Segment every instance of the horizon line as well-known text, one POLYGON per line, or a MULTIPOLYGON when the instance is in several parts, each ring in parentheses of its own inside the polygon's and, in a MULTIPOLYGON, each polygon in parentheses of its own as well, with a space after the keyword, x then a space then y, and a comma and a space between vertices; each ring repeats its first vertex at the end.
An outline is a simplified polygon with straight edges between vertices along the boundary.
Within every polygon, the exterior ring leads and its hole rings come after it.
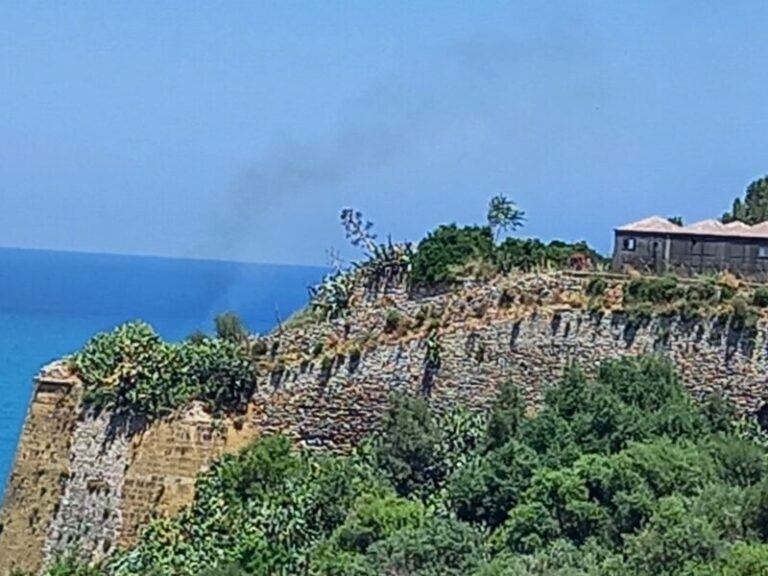
POLYGON ((0 250, 9 250, 31 252, 49 252, 65 254, 76 254, 90 256, 108 256, 133 258, 150 258, 164 260, 183 260, 195 262, 204 262, 228 264, 261 265, 269 266, 292 267, 326 269, 330 267, 317 264, 295 264, 276 262, 255 261, 251 260, 188 256, 140 253, 138 252, 118 252, 56 248, 31 247, 0 245, 0 250))

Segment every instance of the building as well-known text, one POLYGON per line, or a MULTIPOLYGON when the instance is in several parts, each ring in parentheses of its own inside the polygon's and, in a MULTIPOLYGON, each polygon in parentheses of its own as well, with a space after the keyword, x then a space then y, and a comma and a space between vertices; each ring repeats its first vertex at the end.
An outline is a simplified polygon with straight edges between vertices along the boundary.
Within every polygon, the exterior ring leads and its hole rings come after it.
POLYGON ((750 226, 741 222, 733 222, 726 224, 716 220, 707 220, 684 226, 677 225, 665 218, 654 216, 615 229, 615 239, 612 266, 617 272, 632 269, 643 272, 661 274, 668 272, 685 275, 725 271, 729 271, 741 277, 757 280, 768 280, 768 222, 750 226))

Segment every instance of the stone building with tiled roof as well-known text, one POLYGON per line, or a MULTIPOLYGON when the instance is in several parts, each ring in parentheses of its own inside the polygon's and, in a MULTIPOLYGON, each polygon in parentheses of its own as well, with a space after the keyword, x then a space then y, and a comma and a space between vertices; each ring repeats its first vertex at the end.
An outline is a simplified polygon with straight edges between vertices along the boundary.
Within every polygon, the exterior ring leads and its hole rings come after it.
POLYGON ((665 218, 654 216, 615 229, 615 240, 612 264, 615 271, 632 269, 644 272, 660 274, 670 272, 689 275, 713 272, 728 271, 742 277, 759 280, 768 280, 768 221, 752 226, 736 221, 726 224, 716 220, 706 220, 683 226, 674 223, 665 218))

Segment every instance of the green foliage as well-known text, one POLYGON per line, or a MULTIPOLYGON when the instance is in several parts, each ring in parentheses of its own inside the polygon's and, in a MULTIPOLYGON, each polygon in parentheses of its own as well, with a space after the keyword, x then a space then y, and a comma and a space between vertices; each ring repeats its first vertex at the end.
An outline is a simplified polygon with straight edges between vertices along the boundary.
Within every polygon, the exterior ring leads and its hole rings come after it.
POLYGON ((426 512, 421 504, 390 494, 379 495, 368 494, 361 497, 355 504, 349 513, 345 522, 332 534, 331 539, 338 548, 347 552, 366 553, 371 545, 394 534, 401 529, 408 527, 418 527, 423 521, 426 512))
POLYGON ((440 226, 419 243, 412 263, 411 282, 416 286, 434 286, 450 283, 456 280, 452 270, 474 259, 480 259, 491 260, 493 249, 493 237, 490 227, 470 226, 460 228, 454 224, 440 226))
POLYGON ((497 399, 491 411, 486 432, 486 446, 491 449, 500 447, 516 436, 524 417, 525 407, 518 388, 512 381, 506 380, 499 388, 497 399))
POLYGON ((738 542, 710 568, 701 569, 701 576, 762 576, 768 573, 768 545, 738 542))
POLYGON ((248 331, 239 317, 235 313, 229 312, 218 314, 215 318, 215 328, 217 336, 222 339, 237 343, 242 342, 248 338, 248 331))
POLYGON ((725 284, 720 284, 720 302, 726 302, 732 299, 737 293, 737 289, 732 286, 725 284))
POLYGON ((245 576, 248 574, 242 568, 236 564, 233 564, 201 571, 199 576, 245 576))
POLYGON ((504 195, 497 195, 490 200, 488 209, 487 218, 488 225, 491 230, 495 232, 494 236, 498 237, 499 233, 510 229, 514 231, 523 226, 525 219, 525 213, 504 195))
POLYGON ((443 287, 466 277, 478 279, 489 279, 500 272, 506 273, 514 269, 529 271, 539 266, 565 267, 576 253, 585 256, 593 263, 600 263, 606 260, 584 242, 569 243, 557 240, 546 244, 537 239, 506 238, 500 245, 495 244, 501 232, 520 228, 524 221, 524 213, 502 194, 490 200, 487 217, 487 226, 469 226, 459 227, 455 224, 441 225, 421 240, 413 257, 409 259, 411 285, 420 288, 443 287))
POLYGON ((766 460, 766 455, 761 447, 750 441, 741 438, 730 436, 716 437, 711 440, 709 448, 711 456, 715 461, 722 480, 728 484, 745 487, 756 484, 766 478, 767 465, 766 460))
POLYGON ((600 277, 592 277, 588 282, 585 291, 586 295, 592 297, 602 296, 608 288, 608 285, 605 279, 600 277))
POLYGON ((398 310, 394 309, 391 309, 386 312, 384 330, 387 333, 392 333, 398 330, 403 320, 402 314, 398 310))
POLYGON ((198 330, 190 334, 187 338, 188 341, 194 343, 199 344, 205 342, 209 337, 205 332, 198 330))
POLYGON ((84 400, 98 409, 106 408, 119 412, 129 412, 149 416, 162 417, 191 398, 192 392, 189 379, 180 369, 178 348, 166 343, 146 324, 136 322, 123 325, 111 332, 97 335, 79 352, 73 356, 73 363, 85 386, 84 400))
POLYGON ((765 296, 765 304, 768 305, 768 291, 753 301, 752 305, 741 296, 736 296, 736 290, 726 284, 716 284, 712 279, 702 280, 683 286, 676 277, 666 276, 661 278, 647 277, 634 278, 623 286, 623 306, 630 323, 640 325, 648 321, 656 314, 671 316, 676 315, 683 321, 695 321, 719 311, 726 319, 730 319, 731 328, 737 331, 753 331, 758 318, 757 303, 762 303, 761 297, 765 296), (722 309, 716 307, 723 302, 729 302, 731 314, 722 314, 722 309))
POLYGON ((44 576, 100 576, 100 570, 86 565, 77 560, 74 555, 66 554, 55 560, 51 566, 45 570, 44 576))
POLYGON ((768 542, 768 481, 765 480, 760 483, 750 488, 746 494, 745 509, 745 523, 748 529, 758 538, 763 542, 768 542))
POLYGON ((744 201, 738 198, 734 200, 732 210, 723 214, 722 221, 726 223, 733 221, 740 221, 752 225, 768 220, 768 177, 762 177, 750 183, 746 190, 744 201))
MULTIPOLYGON (((265 437, 235 455, 223 456, 197 479, 194 503, 176 518, 154 521, 144 530, 136 546, 109 558, 101 570, 109 576, 196 576, 201 573, 242 575, 307 574, 311 576, 378 576, 382 574, 501 576, 723 576, 765 574, 768 566, 768 475, 765 446, 730 420, 734 413, 720 395, 694 404, 669 364, 654 356, 605 362, 591 380, 574 367, 549 389, 537 414, 526 415, 516 386, 504 382, 488 415, 459 412, 436 415, 422 399, 395 396, 379 432, 347 456, 329 456, 316 451, 297 450, 286 437, 265 437)), ((90 576, 98 572, 69 572, 60 575, 90 576)))
POLYGON ((480 534, 465 524, 448 518, 427 518, 421 526, 407 527, 394 533, 390 537, 375 544, 370 550, 371 562, 377 574, 406 574, 414 576, 463 576, 471 572, 480 565, 484 557, 480 534))
POLYGON ((768 287, 760 286, 755 291, 753 295, 752 302, 753 305, 762 308, 768 307, 768 287))
POLYGON ((736 296, 731 301, 732 312, 731 317, 731 327, 739 331, 752 330, 757 324, 758 314, 752 306, 742 297, 736 296))
POLYGON ((530 483, 532 474, 538 464, 537 455, 527 446, 511 441, 479 458, 475 458, 452 477, 447 490, 447 499, 451 508, 461 520, 496 527, 505 521, 508 511, 512 509, 530 483))
POLYGON ((245 347, 229 340, 208 340, 201 343, 178 347, 179 362, 190 381, 190 388, 196 398, 207 401, 212 408, 230 410, 245 406, 255 390, 255 367, 245 347))
POLYGON ((165 416, 193 399, 200 399, 216 410, 227 410, 243 407, 255 390, 255 366, 245 346, 228 339, 194 339, 175 344, 166 343, 146 324, 136 322, 123 325, 110 332, 97 335, 79 352, 72 357, 72 362, 84 385, 84 400, 97 409, 109 409, 115 412, 157 418, 165 416))
POLYGON ((426 497, 428 493, 436 489, 444 477, 445 472, 436 451, 440 440, 440 433, 426 403, 420 398, 395 396, 383 422, 382 434, 375 448, 375 460, 378 467, 392 484, 399 495, 408 496, 426 497))
POLYGON ((633 279, 624 286, 624 295, 623 299, 626 304, 633 304, 643 302, 649 302, 655 304, 671 303, 680 298, 683 293, 682 288, 679 286, 677 278, 672 276, 667 276, 659 278, 638 277, 633 279))
POLYGON ((494 250, 494 258, 497 265, 502 272, 507 272, 513 269, 529 271, 538 266, 552 266, 558 268, 564 268, 572 256, 577 253, 585 254, 595 263, 602 261, 602 257, 584 242, 568 243, 556 240, 546 244, 537 239, 508 238, 494 250))
POLYGON ((659 501, 647 525, 637 534, 629 537, 626 546, 626 571, 630 574, 678 575, 689 569, 713 561, 718 555, 723 553, 725 547, 716 530, 707 519, 691 514, 691 501, 681 496, 670 496, 659 501))

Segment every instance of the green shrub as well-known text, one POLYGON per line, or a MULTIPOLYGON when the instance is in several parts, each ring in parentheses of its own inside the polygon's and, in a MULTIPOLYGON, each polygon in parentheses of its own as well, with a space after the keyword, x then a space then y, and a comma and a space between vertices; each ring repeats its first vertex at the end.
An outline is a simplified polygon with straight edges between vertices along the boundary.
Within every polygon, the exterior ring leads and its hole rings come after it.
POLYGON ((508 238, 496 248, 494 255, 495 261, 501 271, 508 272, 513 269, 529 271, 538 266, 552 265, 556 268, 564 268, 572 256, 577 253, 586 254, 596 265, 604 260, 596 251, 583 242, 569 243, 556 240, 546 244, 537 239, 508 238))
POLYGON ((732 308, 731 323, 732 328, 736 330, 752 330, 757 324, 758 315, 754 308, 741 296, 737 296, 732 299, 731 304, 732 308))
POLYGON ((752 302, 753 305, 762 308, 768 307, 768 287, 760 286, 755 291, 753 295, 752 302))
POLYGON ((209 339, 209 336, 204 332, 197 330, 190 334, 186 339, 191 342, 196 343, 201 343, 209 339))
POLYGON ((110 332, 97 335, 79 352, 72 356, 72 364, 84 384, 84 401, 95 408, 155 418, 164 417, 193 399, 205 400, 212 408, 229 409, 246 403, 255 389, 255 368, 246 348, 232 341, 219 339, 189 340, 176 344, 165 343, 148 324, 136 322, 123 325, 110 332))
POLYGON ((654 314, 654 309, 652 304, 648 302, 641 302, 637 303, 634 303, 624 309, 628 324, 635 326, 640 326, 646 323, 652 319, 654 314))
POLYGON ((689 322, 699 320, 702 315, 702 303, 696 299, 690 300, 686 299, 679 302, 676 308, 676 311, 681 320, 689 322))
POLYGON ((238 316, 230 311, 216 316, 215 321, 215 325, 216 333, 219 338, 235 342, 242 342, 248 337, 248 331, 238 316))
POLYGON ((642 277, 633 279, 628 283, 624 285, 623 301, 627 304, 648 302, 654 304, 666 304, 671 303, 680 298, 684 295, 684 291, 680 287, 676 278, 671 276, 667 276, 659 278, 650 278, 642 277))
POLYGON ((256 381, 256 371, 246 349, 242 346, 228 340, 210 340, 200 343, 192 343, 178 347, 178 357, 179 369, 184 371, 185 375, 189 380, 189 390, 195 398, 205 401, 212 410, 229 410, 238 408, 246 405, 255 391, 256 381))
POLYGON ((604 294, 608 287, 606 280, 600 277, 592 277, 588 282, 585 291, 586 295, 592 297, 602 296, 604 294))
POLYGON ((192 396, 191 381, 179 368, 178 348, 163 342, 149 325, 136 322, 123 325, 111 332, 97 335, 79 352, 73 356, 73 364, 84 385, 84 401, 98 409, 110 409, 116 412, 133 412, 148 416, 163 416, 192 396))
POLYGON ((720 301, 725 302, 731 300, 737 293, 737 289, 729 285, 725 284, 720 284, 720 301))
MULTIPOLYGON (((255 575, 290 574, 362 576, 405 574, 416 576, 592 575, 763 576, 768 565, 768 469, 763 441, 727 424, 733 410, 721 402, 701 408, 689 395, 668 362, 654 356, 604 362, 592 378, 573 368, 538 399, 536 411, 526 412, 527 382, 504 385, 489 413, 445 413, 422 398, 395 396, 376 434, 352 451, 333 455, 314 448, 297 448, 294 437, 264 436, 237 454, 223 455, 197 477, 193 502, 176 517, 152 521, 140 534, 135 546, 108 557, 99 570, 114 576, 198 576, 206 568, 227 575, 226 566, 242 567, 242 573, 255 575)), ((91 576, 76 565, 56 574, 91 576)))
POLYGON ((57 558, 45 571, 44 576, 101 576, 101 572, 97 568, 91 567, 86 564, 81 562, 72 554, 67 554, 57 558))
POLYGON ((420 242, 412 262, 411 281, 414 286, 421 287, 433 287, 456 281, 453 270, 474 259, 492 260, 493 251, 493 239, 491 231, 487 226, 468 226, 460 228, 454 224, 440 226, 420 242))
POLYGON ((394 309, 391 309, 387 311, 385 318, 384 332, 389 333, 395 332, 400 326, 403 320, 402 314, 398 310, 394 309))
POLYGON ((713 283, 707 282, 701 282, 690 285, 686 290, 686 300, 704 303, 714 303, 718 298, 718 292, 717 288, 713 283))

